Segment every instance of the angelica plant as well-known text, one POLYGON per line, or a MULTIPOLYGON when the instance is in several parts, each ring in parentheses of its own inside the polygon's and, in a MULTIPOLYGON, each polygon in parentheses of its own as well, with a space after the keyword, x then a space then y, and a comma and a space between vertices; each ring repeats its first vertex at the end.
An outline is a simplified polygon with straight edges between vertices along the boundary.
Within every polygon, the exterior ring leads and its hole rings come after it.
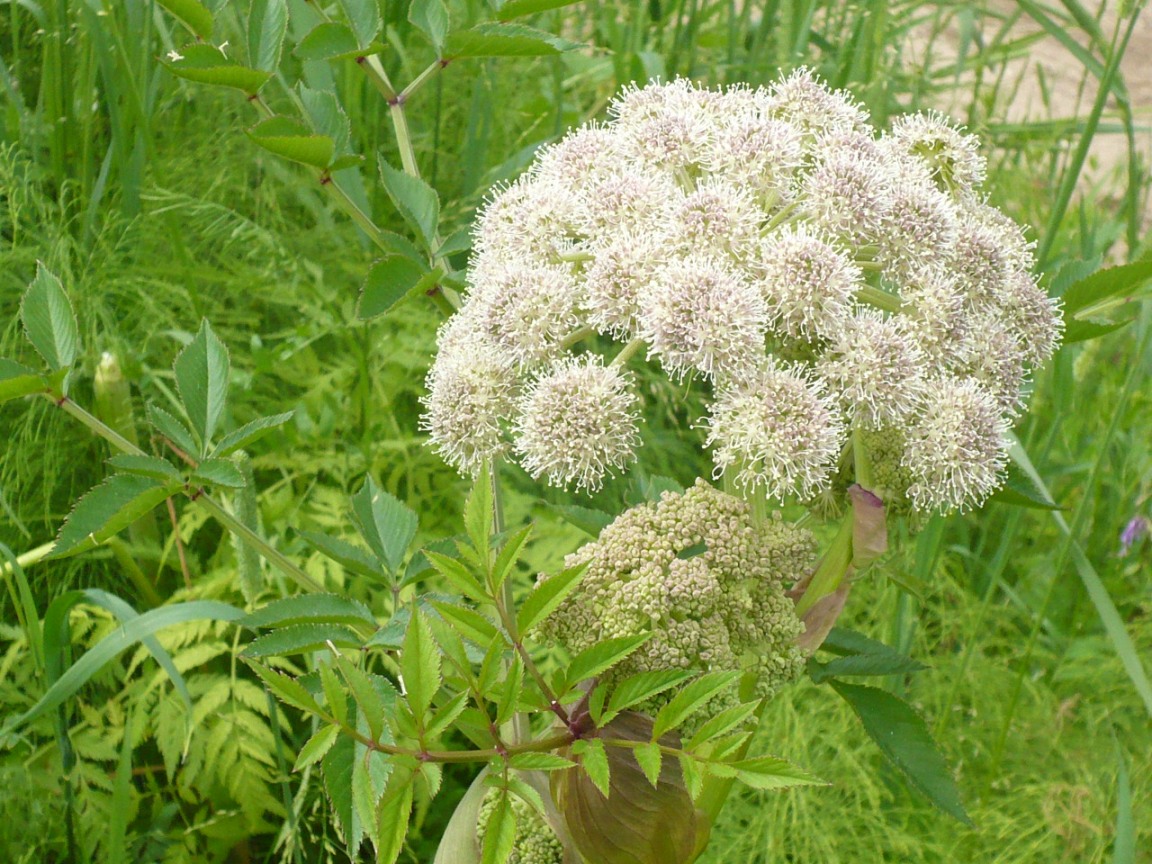
MULTIPOLYGON (((593 491, 635 461, 645 407, 631 368, 640 363, 705 392, 707 414, 696 419, 715 468, 710 480, 626 511, 565 562, 585 575, 535 633, 579 660, 602 646, 640 640, 611 664, 600 664, 575 712, 590 718, 581 726, 562 713, 583 771, 599 782, 600 799, 571 779, 552 784, 568 837, 589 861, 692 860, 727 789, 700 783, 700 767, 679 756, 689 796, 708 816, 667 848, 638 828, 642 842, 605 839, 614 818, 644 824, 648 812, 677 813, 676 795, 660 772, 661 752, 712 752, 710 737, 736 736, 720 749, 741 758, 757 708, 800 675, 806 660, 826 639, 847 598, 848 578, 886 550, 888 515, 943 513, 980 507, 1006 479, 1012 425, 1024 408, 1030 372, 1052 356, 1063 327, 1059 306, 1039 287, 1026 232, 985 200, 985 163, 975 138, 937 114, 909 115, 878 131, 860 104, 801 69, 765 88, 704 89, 684 80, 628 88, 610 104, 608 122, 575 130, 542 151, 522 178, 492 193, 477 219, 464 303, 439 332, 437 357, 428 375, 424 425, 439 452, 466 475, 507 458, 550 485, 593 491), (659 803, 608 778, 605 737, 635 752, 659 803), (840 527, 818 561, 816 535, 780 514, 786 505, 840 518, 840 527), (639 679, 651 686, 628 704, 641 732, 626 737, 609 730, 625 721, 612 699, 639 679), (681 699, 687 682, 714 681, 728 673, 740 686, 681 699), (661 738, 670 705, 688 750, 661 738)), ((548 592, 554 577, 542 573, 536 591, 548 592)), ((965 819, 957 798, 940 804, 965 819)))
MULTIPOLYGON (((360 160, 337 98, 285 73, 288 6, 281 0, 253 2, 243 62, 206 42, 214 25, 210 10, 193 0, 178 5, 197 41, 169 56, 175 75, 240 90, 262 119, 248 134, 256 146, 296 162, 380 249, 357 310, 366 319, 422 295, 447 313, 429 367, 421 426, 431 446, 472 482, 460 535, 419 544, 419 516, 367 476, 351 500, 345 534, 301 532, 299 541, 369 588, 370 605, 346 596, 343 583, 307 569, 264 537, 246 447, 292 418, 284 413, 227 430, 228 352, 206 321, 175 360, 165 406, 149 406, 147 440, 80 406, 70 385, 81 348, 65 285, 44 267, 28 289, 21 317, 39 365, 0 360, 0 400, 42 396, 113 446, 109 480, 78 501, 50 552, 54 557, 89 552, 169 498, 184 498, 239 538, 237 603, 192 600, 142 614, 111 604, 125 626, 66 671, 45 662, 46 691, 0 729, 6 743, 59 707, 119 649, 140 641, 183 694, 181 673, 152 635, 174 620, 230 622, 248 675, 287 705, 298 776, 321 773, 335 824, 353 860, 367 841, 384 864, 400 860, 414 817, 442 791, 446 763, 477 767, 441 838, 436 864, 685 864, 700 858, 733 782, 765 790, 817 784, 830 767, 790 765, 786 741, 773 741, 781 757, 749 754, 763 708, 805 673, 845 697, 894 763, 943 810, 967 820, 958 790, 917 713, 891 693, 843 679, 914 672, 916 661, 836 624, 854 579, 887 550, 889 520, 980 508, 1008 480, 1013 426, 1026 407, 1030 375, 1054 353, 1064 328, 1061 306, 1040 289, 1028 233, 988 202, 985 162, 975 138, 938 114, 908 115, 879 130, 859 103, 802 68, 763 88, 706 89, 686 80, 630 86, 612 100, 606 120, 577 128, 540 150, 523 176, 489 193, 470 233, 444 237, 439 195, 422 178, 404 106, 449 64, 472 57, 556 52, 572 44, 501 18, 453 30, 439 2, 411 3, 407 20, 425 36, 436 58, 404 87, 395 86, 379 58, 388 34, 376 4, 303 4, 293 15, 300 63, 352 61, 387 102, 401 167, 378 165, 383 187, 416 243, 381 230, 356 194, 360 160), (595 536, 529 585, 517 585, 534 528, 504 523, 501 479, 511 462, 539 481, 583 495, 634 469, 655 398, 640 378, 663 377, 695 396, 677 409, 712 470, 617 513, 592 513, 595 536), (277 600, 257 555, 304 592, 277 600), (290 83, 288 100, 267 94, 274 84, 290 83)), ((1065 315, 1090 308, 1108 292, 1091 282, 1067 289, 1065 315)), ((49 552, 12 558, 12 572, 49 552)), ((67 634, 67 606, 49 616, 67 634)), ((505 3, 503 15, 543 4, 505 3)))

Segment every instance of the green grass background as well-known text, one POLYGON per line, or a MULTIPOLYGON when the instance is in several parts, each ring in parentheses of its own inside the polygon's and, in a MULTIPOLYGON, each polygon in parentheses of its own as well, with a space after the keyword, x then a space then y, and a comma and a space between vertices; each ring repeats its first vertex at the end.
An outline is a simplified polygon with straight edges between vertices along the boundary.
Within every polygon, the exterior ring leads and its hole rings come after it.
MULTIPOLYGON (((255 453, 264 531, 294 554, 307 555, 292 530, 308 526, 347 532, 343 500, 367 470, 422 514, 421 537, 454 533, 466 485, 422 445, 418 402, 440 314, 430 305, 412 304, 381 321, 356 321, 354 303, 374 250, 311 178, 256 148, 243 134, 255 118, 241 97, 176 80, 157 61, 183 38, 170 17, 144 0, 46 0, 0 5, 0 355, 20 357, 17 304, 40 259, 62 276, 82 322, 85 352, 74 390, 84 404, 102 351, 117 354, 138 395, 163 405, 172 398, 171 358, 206 316, 232 350, 234 422, 297 406, 297 420, 255 453)), ((709 862, 1152 862, 1152 723, 1073 565, 1082 547, 1147 665, 1152 657, 1152 544, 1118 556, 1120 531, 1135 514, 1152 515, 1152 399, 1148 309, 1129 328, 1100 340, 1066 349, 1037 378, 1030 413, 1017 430, 1071 525, 1075 547, 1047 513, 999 505, 932 524, 855 588, 846 622, 913 653, 930 667, 911 679, 885 682, 921 708, 955 771, 976 827, 967 830, 933 809, 884 763, 847 708, 826 688, 802 685, 770 706, 757 745, 827 778, 831 786, 780 793, 739 792, 716 827, 709 862)), ((707 84, 770 82, 781 70, 807 63, 866 102, 878 124, 902 111, 946 105, 988 143, 991 201, 1034 228, 1046 273, 1147 255, 1148 170, 1135 143, 1148 138, 1152 106, 1134 103, 1108 61, 1124 51, 1126 19, 1076 3, 827 2, 589 1, 532 20, 591 47, 557 58, 472 61, 448 67, 407 106, 421 168, 440 193, 449 227, 465 227, 488 187, 523 168, 535 146, 602 112, 613 91, 629 81, 685 73, 707 84), (1039 120, 1006 119, 1024 84, 1014 63, 1043 43, 1061 48, 1086 85, 1075 117, 1057 112, 1039 80, 1039 120), (1126 157, 1086 185, 1082 143, 1096 135, 1123 142, 1126 157), (1099 117, 1089 110, 1101 79, 1111 96, 1099 117)), ((5 407, 0 416, 0 541, 19 552, 49 541, 74 499, 104 476, 105 449, 45 403, 5 407)), ((0 756, 0 851, 13 862, 64 860, 58 756, 49 737, 0 756)), ((116 860, 162 860, 180 835, 204 830, 196 805, 156 773, 133 780, 134 811, 116 860)), ((211 860, 342 860, 318 795, 302 803, 288 832, 267 824, 212 846, 211 860)), ((121 561, 98 553, 27 569, 41 607, 70 586, 101 586, 146 606, 121 561)), ((328 84, 340 92, 361 152, 397 161, 385 107, 352 63, 332 65, 328 84)), ((509 513, 542 520, 532 564, 551 567, 579 538, 536 501, 555 497, 514 475, 509 513)), ((229 571, 231 551, 217 530, 181 513, 194 587, 229 571)), ((409 81, 432 56, 396 3, 386 3, 389 73, 409 81)), ((7 595, 0 603, 0 697, 24 687, 20 639, 7 595)), ((424 862, 464 777, 452 776, 411 847, 408 860, 424 862)), ((646 458, 650 471, 691 473, 691 451, 658 435, 646 458)), ((403 224, 366 172, 366 196, 381 225, 403 233, 403 224)), ((181 587, 170 543, 158 587, 166 595, 181 587)), ((243 0, 218 12, 225 31, 243 16, 243 0)), ((459 21, 482 13, 480 2, 450 3, 459 21)), ((113 772, 115 754, 90 759, 113 772)))

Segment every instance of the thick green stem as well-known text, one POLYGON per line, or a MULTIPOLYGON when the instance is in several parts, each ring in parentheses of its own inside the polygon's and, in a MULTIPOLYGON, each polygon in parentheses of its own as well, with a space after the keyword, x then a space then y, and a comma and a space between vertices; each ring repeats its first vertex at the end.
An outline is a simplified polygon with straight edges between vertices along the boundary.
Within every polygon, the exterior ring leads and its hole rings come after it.
MULTIPOLYGON (((515 624, 515 602, 511 578, 505 578, 500 587, 500 596, 496 600, 497 608, 505 622, 505 624, 514 645, 520 641, 515 624)), ((492 535, 498 535, 504 531, 504 516, 502 494, 499 478, 499 462, 493 460, 489 474, 491 487, 492 511, 492 535)), ((512 738, 514 744, 527 740, 530 735, 530 724, 527 715, 517 713, 512 720, 512 738)))
POLYGON ((871 461, 862 440, 862 436, 860 427, 854 427, 852 433, 852 449, 855 473, 855 482, 869 491, 874 489, 872 466, 871 461))
POLYGON ((790 220, 797 209, 797 204, 791 203, 781 208, 761 229, 761 236, 766 236, 786 221, 790 220))
MULTIPOLYGON (((54 541, 42 545, 26 552, 16 557, 16 564, 22 569, 39 562, 47 557, 55 546, 54 541)), ((10 563, 6 561, 0 563, 0 575, 7 576, 12 574, 13 569, 10 563)))
POLYGON ((900 298, 888 292, 870 285, 866 285, 858 289, 856 296, 859 301, 888 312, 894 313, 899 312, 902 302, 900 298))
POLYGON ((450 61, 445 59, 438 59, 431 64, 405 87, 397 96, 397 100, 400 104, 404 104, 411 96, 443 69, 448 65, 450 61))
POLYGON ((424 762, 457 763, 483 762, 496 758, 505 758, 524 753, 553 751, 571 744, 576 737, 570 733, 564 733, 533 741, 510 745, 502 749, 490 748, 485 749, 440 751, 406 748, 377 741, 354 728, 338 722, 335 718, 324 714, 319 714, 320 719, 330 724, 339 726, 342 732, 351 737, 369 749, 397 756, 406 756, 424 762))
POLYGON ((634 339, 627 343, 624 347, 609 364, 609 368, 619 369, 625 366, 632 356, 638 352, 645 344, 644 339, 634 339))
POLYGON ((380 228, 369 215, 365 213, 343 188, 330 177, 326 177, 323 182, 324 187, 338 204, 369 237, 375 244, 386 251, 391 251, 382 241, 382 232, 380 228))
POLYGON ((586 326, 576 330, 570 334, 561 341, 561 347, 567 349, 590 337, 596 332, 594 328, 590 326, 586 326))

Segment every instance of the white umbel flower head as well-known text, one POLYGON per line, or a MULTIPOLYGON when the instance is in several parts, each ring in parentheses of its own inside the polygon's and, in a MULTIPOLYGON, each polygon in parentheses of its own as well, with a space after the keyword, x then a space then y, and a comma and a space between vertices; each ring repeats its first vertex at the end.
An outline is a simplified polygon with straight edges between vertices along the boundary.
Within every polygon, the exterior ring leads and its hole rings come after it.
POLYGON ((1007 279, 999 299, 1000 311, 1010 329, 1018 339, 1026 362, 1034 366, 1042 365, 1053 355, 1060 342, 1064 327, 1060 301, 1050 297, 1037 285, 1033 276, 1025 271, 1015 271, 1007 279))
POLYGON ((731 474, 737 486, 751 490, 762 488, 769 497, 781 500, 791 497, 808 500, 828 484, 843 443, 844 428, 834 403, 823 391, 822 387, 798 371, 768 362, 747 382, 721 388, 707 420, 709 446, 714 447, 715 474, 731 474))
POLYGON ((882 226, 878 233, 879 259, 884 265, 886 276, 901 283, 924 269, 935 269, 947 266, 957 234, 958 212, 951 199, 927 180, 914 176, 897 177, 893 184, 882 226))
POLYGON ((477 256, 492 256, 503 262, 516 261, 545 265, 555 263, 579 236, 578 228, 583 212, 583 201, 571 186, 556 182, 533 182, 526 176, 492 195, 483 208, 474 228, 473 248, 477 256))
POLYGON ((749 195, 738 187, 722 181, 709 180, 701 183, 690 193, 674 203, 666 198, 672 209, 668 242, 671 247, 677 247, 689 254, 697 250, 727 253, 735 262, 744 259, 752 250, 759 236, 764 214, 749 195))
POLYGON ((559 351, 562 340, 579 326, 577 314, 579 286, 568 268, 561 266, 517 266, 513 264, 489 275, 485 283, 478 287, 469 306, 469 313, 476 315, 484 332, 490 340, 504 350, 509 358, 519 366, 528 368, 553 356, 559 351))
POLYGON ((620 147, 619 136, 610 128, 595 124, 575 130, 560 141, 543 148, 539 151, 530 176, 533 182, 560 188, 579 189, 609 173, 618 160, 620 147))
POLYGON ((641 299, 649 289, 662 259, 661 248, 658 241, 649 236, 635 236, 629 231, 623 231, 608 244, 596 250, 595 256, 583 272, 585 286, 588 321, 598 332, 628 339, 633 338, 638 331, 641 299))
POLYGON ((664 85, 625 89, 608 108, 615 119, 614 127, 620 136, 624 151, 639 163, 676 171, 693 171, 706 161, 713 146, 723 114, 723 103, 715 92, 698 88, 685 78, 664 85))
POLYGON ((808 136, 814 138, 834 134, 865 131, 868 124, 868 113, 843 91, 832 91, 807 68, 799 68, 788 77, 771 85, 766 107, 769 116, 787 122, 808 136))
POLYGON ((752 265, 767 306, 769 325, 773 330, 794 339, 813 340, 835 334, 852 312, 854 294, 863 284, 863 272, 857 264, 828 238, 804 223, 779 229, 763 239, 754 257, 752 265))
POLYGON ((641 332, 663 364, 674 376, 681 377, 695 370, 714 379, 740 375, 755 368, 763 355, 766 321, 764 302, 757 287, 738 271, 710 257, 697 255, 670 262, 658 271, 650 294, 641 300, 641 332))
POLYGON ((925 357, 899 317, 887 317, 873 310, 864 310, 846 320, 816 364, 817 371, 833 392, 838 394, 849 415, 860 426, 873 429, 903 421, 919 407, 924 387, 925 357))
POLYGON ((430 443, 446 460, 464 474, 475 476, 485 462, 503 454, 507 448, 502 428, 513 412, 518 386, 514 366, 507 354, 481 338, 460 335, 460 327, 447 326, 442 331, 445 343, 426 379, 427 394, 421 401, 425 408, 420 425, 429 435, 430 443))
POLYGON ((923 413, 906 431, 907 441, 903 464, 912 474, 913 480, 907 493, 918 510, 946 512, 953 509, 963 510, 980 506, 999 485, 1007 462, 1007 434, 1009 425, 995 396, 975 380, 946 377, 933 380, 926 388, 923 413))
POLYGON ((757 115, 737 115, 721 126, 707 166, 710 174, 724 178, 731 184, 747 191, 766 211, 791 200, 794 175, 803 162, 802 133, 791 124, 757 115))
POLYGON ((964 361, 956 365, 955 371, 981 383, 995 396, 1003 413, 1011 415, 1017 413, 1023 404, 1023 388, 1027 379, 1026 356, 1017 338, 1004 320, 992 314, 979 313, 972 316, 972 324, 960 353, 964 361))
POLYGON ((923 163, 938 186, 958 197, 969 196, 983 183, 986 173, 986 161, 979 153, 977 138, 950 123, 941 115, 931 112, 903 116, 896 119, 886 139, 894 151, 910 155, 923 163))
POLYGON ((613 367, 605 366, 599 357, 586 355, 580 358, 566 358, 535 380, 520 401, 514 434, 514 447, 524 468, 534 477, 546 476, 553 485, 597 490, 605 477, 626 466, 633 458, 638 441, 636 397, 626 377, 613 367))
POLYGON ((871 137, 861 131, 833 135, 821 141, 814 152, 815 163, 802 181, 798 202, 807 216, 824 231, 853 244, 872 243, 880 232, 890 207, 891 192, 896 176, 893 166, 887 162, 871 137))

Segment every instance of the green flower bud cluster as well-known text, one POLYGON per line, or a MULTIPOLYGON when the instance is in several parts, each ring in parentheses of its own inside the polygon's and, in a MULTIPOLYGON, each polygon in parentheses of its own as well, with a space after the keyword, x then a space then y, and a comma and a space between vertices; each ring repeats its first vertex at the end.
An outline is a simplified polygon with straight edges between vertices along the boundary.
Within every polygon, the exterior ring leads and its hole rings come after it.
MULTIPOLYGON (((539 813, 522 799, 512 797, 511 808, 515 817, 516 829, 513 851, 506 864, 562 864, 564 853, 563 847, 556 835, 539 813)), ((480 806, 477 816, 477 840, 481 849, 499 800, 499 792, 493 789, 488 792, 480 806)))
MULTIPOLYGON (((651 632, 652 638, 607 674, 612 681, 645 671, 675 669, 703 672, 738 670, 754 673, 756 695, 769 696, 798 677, 803 667, 803 655, 792 642, 804 629, 785 590, 809 570, 816 546, 812 533, 784 521, 779 514, 757 521, 746 502, 721 492, 700 479, 683 494, 664 493, 659 503, 641 505, 624 512, 593 541, 568 557, 565 566, 588 565, 578 590, 544 623, 546 634, 575 654, 604 639, 651 632)), ((651 713, 671 696, 640 708, 651 713)), ((726 706, 714 702, 708 708, 709 714, 726 706)))

